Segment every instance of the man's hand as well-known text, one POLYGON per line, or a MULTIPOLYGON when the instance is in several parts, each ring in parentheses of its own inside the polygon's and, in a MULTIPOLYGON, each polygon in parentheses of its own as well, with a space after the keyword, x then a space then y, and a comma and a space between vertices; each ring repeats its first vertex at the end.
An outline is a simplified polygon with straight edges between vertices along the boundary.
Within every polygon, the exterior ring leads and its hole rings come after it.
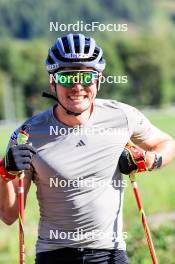
MULTIPOLYGON (((20 145, 15 145, 10 147, 4 159, 0 163, 0 218, 5 224, 11 225, 17 219, 19 215, 18 195, 18 188, 19 184, 18 179, 18 175, 21 170, 25 170, 30 168, 32 160, 32 156, 36 154, 36 149, 28 144, 22 144, 20 145)), ((26 201, 27 194, 29 190, 31 182, 31 177, 24 177, 24 205, 26 201)))
POLYGON ((159 169, 162 165, 162 157, 159 153, 150 151, 145 151, 140 148, 132 143, 128 143, 122 153, 119 159, 119 166, 120 170, 122 173, 127 175, 136 173, 141 172, 147 171, 147 170, 151 171, 155 169, 159 169))
POLYGON ((119 166, 121 173, 128 175, 134 173, 146 171, 149 168, 147 168, 145 156, 146 152, 144 151, 140 148, 135 145, 131 144, 128 143, 122 153, 119 159, 119 166))
POLYGON ((19 145, 15 145, 10 148, 9 149, 5 157, 5 166, 6 170, 10 173, 12 172, 17 174, 19 171, 24 170, 29 170, 31 165, 33 155, 37 153, 37 150, 32 146, 28 144, 21 144, 19 145))

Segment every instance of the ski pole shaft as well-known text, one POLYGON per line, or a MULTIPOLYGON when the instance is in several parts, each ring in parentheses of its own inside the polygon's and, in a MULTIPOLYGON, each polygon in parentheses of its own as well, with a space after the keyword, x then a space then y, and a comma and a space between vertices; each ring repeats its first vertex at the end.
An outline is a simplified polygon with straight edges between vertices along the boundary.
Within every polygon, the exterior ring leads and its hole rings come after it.
MULTIPOLYGON (((24 243, 24 175, 25 177, 24 171, 21 171, 19 175, 18 190, 18 199, 19 217, 19 262, 20 264, 24 264, 25 262, 25 257, 24 248, 25 250, 24 243)), ((21 129, 18 136, 17 141, 18 144, 25 144, 27 141, 29 137, 29 135, 26 131, 21 129)))
POLYGON ((135 175, 130 175, 130 179, 134 193, 134 194, 136 201, 140 214, 141 218, 145 233, 149 249, 150 254, 152 259, 152 263, 154 264, 158 264, 158 260, 157 259, 156 254, 153 243, 150 232, 147 221, 145 213, 143 207, 140 197, 140 196, 137 184, 135 180, 135 175))
POLYGON ((22 171, 19 176, 18 193, 18 197, 19 215, 19 252, 20 264, 24 264, 25 262, 24 257, 25 259, 24 250, 24 172, 22 171))

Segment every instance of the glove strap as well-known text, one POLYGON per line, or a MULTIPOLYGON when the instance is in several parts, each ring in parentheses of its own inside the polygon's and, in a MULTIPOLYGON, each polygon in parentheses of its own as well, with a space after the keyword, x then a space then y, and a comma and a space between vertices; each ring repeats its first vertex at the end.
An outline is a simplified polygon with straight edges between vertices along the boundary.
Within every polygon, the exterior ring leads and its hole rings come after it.
POLYGON ((1 178, 5 181, 9 181, 15 179, 17 174, 13 174, 8 172, 4 166, 4 160, 0 160, 0 174, 1 178))
POLYGON ((130 153, 133 158, 134 163, 136 164, 138 169, 137 168, 137 172, 142 172, 147 171, 147 168, 145 162, 145 157, 142 150, 138 148, 134 145, 132 145, 128 144, 127 147, 129 149, 130 153))

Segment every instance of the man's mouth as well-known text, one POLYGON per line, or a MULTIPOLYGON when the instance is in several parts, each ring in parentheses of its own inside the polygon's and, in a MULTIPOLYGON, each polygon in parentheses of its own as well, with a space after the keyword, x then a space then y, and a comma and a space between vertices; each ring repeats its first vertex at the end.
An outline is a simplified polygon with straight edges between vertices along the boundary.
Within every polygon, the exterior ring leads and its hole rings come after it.
POLYGON ((87 95, 69 95, 68 98, 73 101, 82 101, 87 98, 87 95))

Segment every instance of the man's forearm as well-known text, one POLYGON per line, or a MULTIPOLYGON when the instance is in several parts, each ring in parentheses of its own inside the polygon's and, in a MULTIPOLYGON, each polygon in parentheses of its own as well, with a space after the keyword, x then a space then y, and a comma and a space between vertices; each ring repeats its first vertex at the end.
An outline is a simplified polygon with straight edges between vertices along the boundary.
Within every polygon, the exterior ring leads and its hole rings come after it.
POLYGON ((171 139, 169 140, 163 141, 159 143, 159 144, 154 147, 151 148, 147 153, 147 163, 148 167, 151 167, 151 163, 153 163, 154 157, 154 152, 155 152, 159 153, 162 157, 162 166, 164 166, 170 163, 175 157, 175 141, 171 139))
POLYGON ((175 157, 175 141, 173 140, 168 140, 167 142, 163 142, 161 143, 156 147, 155 147, 154 151, 155 151, 161 154, 162 158, 162 166, 166 165, 172 161, 175 157))
POLYGON ((0 177, 0 219, 4 222, 8 224, 11 224, 17 217, 18 211, 17 196, 12 181, 7 182, 5 181, 0 177))

